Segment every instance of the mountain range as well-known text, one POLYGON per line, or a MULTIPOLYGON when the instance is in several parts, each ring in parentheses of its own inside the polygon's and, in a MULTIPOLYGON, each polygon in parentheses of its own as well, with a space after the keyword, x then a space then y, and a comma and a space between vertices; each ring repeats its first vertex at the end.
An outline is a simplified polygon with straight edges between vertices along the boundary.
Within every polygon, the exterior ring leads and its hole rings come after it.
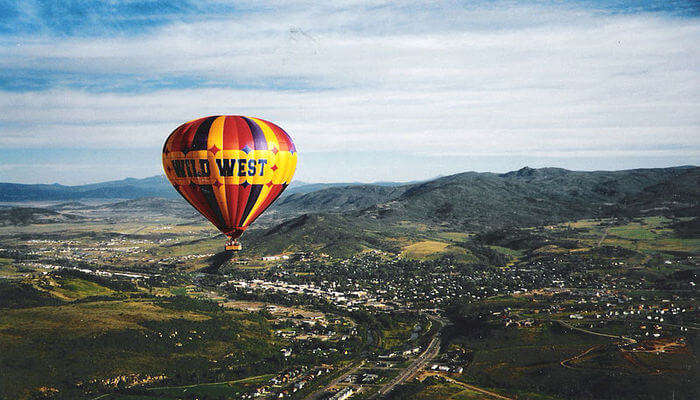
POLYGON ((359 248, 376 248, 393 251, 401 247, 400 238, 432 231, 481 232, 508 227, 539 226, 586 218, 611 217, 621 218, 656 215, 695 217, 699 214, 698 201, 700 197, 700 168, 684 166, 669 168, 584 172, 553 168, 525 168, 503 174, 467 172, 420 183, 389 187, 366 185, 326 188, 315 192, 291 194, 272 207, 272 211, 292 218, 272 228, 253 230, 248 235, 251 251, 271 254, 303 248, 310 248, 334 254, 351 254, 359 248))
MULTIPOLYGON (((292 185, 246 235, 250 250, 271 253, 304 247, 341 253, 351 253, 362 248, 396 249, 401 247, 396 238, 419 234, 425 230, 473 232, 512 227, 538 226, 579 219, 615 216, 621 217, 663 214, 672 217, 697 217, 700 194, 700 168, 693 166, 664 168, 585 172, 554 168, 525 168, 503 174, 467 172, 422 182, 365 184, 357 183, 315 184, 300 182, 292 185)), ((79 186, 0 184, 0 201, 65 200, 70 202, 53 206, 52 211, 61 212, 82 207, 74 200, 101 198, 128 199, 116 203, 94 206, 117 211, 146 211, 184 216, 195 215, 170 186, 163 175, 144 179, 131 179, 79 186)), ((35 218, 47 219, 47 214, 35 218)))
POLYGON ((691 209, 696 206, 700 179, 700 168, 690 167, 584 172, 553 168, 535 169, 526 167, 519 170, 501 174, 468 172, 444 177, 421 183, 388 187, 373 185, 364 185, 327 188, 313 192, 292 194, 275 204, 276 210, 289 214, 320 212, 353 212, 355 218, 367 218, 393 223, 403 220, 470 229, 509 225, 528 226, 603 215, 614 211, 615 206, 634 207, 639 211, 656 208, 691 209))
MULTIPOLYGON (((140 179, 132 178, 91 184, 71 186, 56 184, 34 184, 0 183, 0 202, 45 201, 60 201, 98 199, 133 199, 147 197, 181 198, 163 174, 151 177, 140 179)), ((294 180, 284 192, 285 196, 297 193, 307 193, 327 188, 363 185, 363 183, 356 182, 340 183, 308 183, 294 180)), ((395 182, 378 182, 372 185, 386 187, 403 185, 407 183, 395 182)))

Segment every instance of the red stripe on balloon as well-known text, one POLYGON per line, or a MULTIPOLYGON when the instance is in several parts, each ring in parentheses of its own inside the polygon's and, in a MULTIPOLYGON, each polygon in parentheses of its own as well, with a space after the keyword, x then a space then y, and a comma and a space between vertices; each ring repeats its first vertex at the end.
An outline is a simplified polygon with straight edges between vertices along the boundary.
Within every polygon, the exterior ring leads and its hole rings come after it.
POLYGON ((173 138, 173 151, 184 152, 187 148, 187 143, 185 143, 186 133, 190 128, 191 124, 189 123, 184 125, 176 137, 173 138))
POLYGON ((271 123, 266 121, 267 125, 271 128, 277 139, 279 144, 279 151, 288 151, 290 147, 290 143, 285 133, 277 126, 271 123))
POLYGON ((280 144, 280 150, 287 151, 297 151, 292 141, 290 136, 281 128, 275 124, 270 122, 267 122, 269 126, 270 126, 277 137, 280 144))
POLYGON ((227 205, 228 209, 227 227, 234 227, 237 225, 237 221, 235 218, 237 217, 238 201, 238 194, 239 186, 232 184, 226 184, 225 187, 227 205))
POLYGON ((224 121, 224 125, 222 134, 223 142, 223 150, 234 150, 238 149, 238 146, 236 117, 226 116, 224 121))
MULTIPOLYGON (((254 141, 252 133, 248 124, 243 117, 235 117, 238 143, 238 149, 241 150, 245 148, 254 149, 254 141)), ((235 218, 233 222, 233 226, 239 226, 238 223, 240 220, 245 209, 251 190, 251 185, 245 183, 244 180, 243 184, 238 185, 237 198, 235 209, 235 218)))
MULTIPOLYGON (((240 117, 234 116, 227 116, 224 121, 223 138, 223 150, 237 150, 243 147, 238 140, 242 129, 247 129, 247 125, 240 117)), ((226 183, 225 185, 226 199, 228 210, 228 216, 227 223, 229 227, 236 227, 239 216, 239 196, 240 186, 236 184, 226 183)))
POLYGON ((180 151, 180 149, 177 145, 179 142, 182 131, 186 128, 187 124, 182 124, 184 125, 179 126, 169 137, 166 142, 168 151, 170 152, 175 151, 180 151))
POLYGON ((246 205, 250 196, 252 185, 248 184, 246 185, 238 185, 238 195, 236 207, 236 219, 234 222, 234 226, 240 227, 239 222, 243 214, 246 205))
POLYGON ((266 198, 250 220, 249 225, 253 223, 281 194, 284 189, 283 184, 274 184, 268 193, 266 198))
POLYGON ((201 118, 190 123, 186 130, 182 133, 181 146, 181 151, 185 152, 191 150, 193 140, 198 128, 207 118, 201 118))
POLYGON ((205 198, 198 188, 194 188, 189 185, 181 185, 180 190, 183 195, 188 202, 199 211, 202 215, 219 228, 219 224, 215 215, 213 211, 209 207, 205 198))
POLYGON ((236 117, 237 130, 238 134, 238 149, 241 150, 245 148, 246 146, 251 149, 255 149, 255 144, 253 134, 250 127, 243 117, 236 117))

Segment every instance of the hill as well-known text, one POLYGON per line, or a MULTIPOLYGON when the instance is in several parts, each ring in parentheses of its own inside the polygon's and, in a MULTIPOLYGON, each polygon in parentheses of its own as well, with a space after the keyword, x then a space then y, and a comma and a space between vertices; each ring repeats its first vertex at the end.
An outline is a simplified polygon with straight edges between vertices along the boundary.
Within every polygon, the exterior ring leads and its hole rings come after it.
POLYGON ((129 178, 122 180, 75 186, 68 186, 57 184, 48 185, 44 184, 28 184, 0 183, 0 202, 76 200, 85 199, 126 199, 144 197, 165 197, 172 198, 180 197, 163 175, 140 179, 129 178))
POLYGON ((252 230, 246 234, 244 238, 245 242, 244 253, 253 254, 279 254, 284 252, 307 251, 314 251, 327 254, 346 257, 364 250, 373 249, 400 251, 395 241, 369 226, 357 224, 347 217, 336 214, 305 214, 288 220, 271 228, 262 230, 252 230))
POLYGON ((526 167, 520 170, 502 174, 468 172, 440 178, 422 183, 390 187, 367 185, 329 188, 315 192, 291 195, 275 205, 276 209, 289 213, 312 212, 331 212, 346 213, 354 219, 378 220, 385 224, 397 224, 403 221, 418 222, 458 230, 471 230, 509 226, 532 226, 606 215, 615 211, 613 205, 628 208, 627 204, 641 204, 656 201, 663 202, 670 190, 680 195, 687 208, 697 197, 697 167, 584 172, 553 168, 534 169, 526 167))
POLYGON ((71 201, 67 202, 53 205, 47 207, 45 207, 55 211, 76 210, 84 209, 89 207, 89 206, 83 203, 76 201, 71 201))
POLYGON ((678 216, 696 216, 700 214, 699 206, 697 203, 700 198, 700 168, 694 168, 688 170, 681 174, 646 187, 637 193, 627 196, 620 202, 622 207, 626 208, 631 213, 638 213, 651 215, 660 214, 670 214, 678 216))
POLYGON ((699 167, 689 167, 611 171, 582 172, 553 168, 533 169, 527 168, 503 174, 467 172, 417 184, 389 187, 365 185, 326 188, 315 192, 294 194, 278 202, 273 208, 278 214, 296 217, 271 228, 247 234, 245 240, 251 252, 270 254, 299 250, 316 250, 330 254, 344 254, 370 248, 394 250, 398 245, 394 238, 420 234, 427 228, 449 231, 472 232, 503 228, 546 225, 573 220, 610 216, 648 216, 648 208, 656 205, 672 217, 676 212, 689 213, 697 210, 699 167))
POLYGON ((7 209, 0 209, 0 226, 17 225, 42 224, 57 223, 81 220, 84 217, 70 214, 66 214, 42 208, 22 207, 15 207, 7 209))
POLYGON ((153 197, 142 197, 144 198, 132 199, 103 205, 97 208, 103 210, 130 212, 141 212, 154 213, 173 216, 186 217, 199 216, 200 214, 193 209, 191 205, 181 198, 177 198, 173 199, 169 198, 153 197))
MULTIPOLYGON (((470 230, 508 226, 527 226, 549 224, 568 220, 601 216, 608 205, 619 203, 627 197, 640 193, 648 187, 664 182, 673 181, 698 168, 687 168, 643 169, 611 172, 605 171, 583 172, 552 168, 533 169, 525 167, 521 170, 499 175, 487 173, 463 173, 412 186, 394 203, 388 203, 383 206, 390 209, 391 213, 384 212, 384 219, 405 219, 436 223, 470 230)), ((684 187, 688 182, 679 182, 684 187)))
MULTIPOLYGON (((700 176, 700 167, 686 167, 584 172, 553 168, 526 168, 502 174, 466 172, 429 181, 402 185, 394 184, 351 184, 347 185, 299 183, 297 187, 322 187, 316 191, 291 193, 279 199, 246 236, 251 251, 268 254, 297 250, 313 250, 336 254, 348 254, 365 249, 397 249, 396 238, 408 235, 422 235, 425 229, 458 232, 472 232, 511 227, 539 226, 580 219, 615 216, 623 217, 657 215, 676 216, 697 216, 700 176)), ((189 218, 197 214, 182 198, 164 197, 142 197, 90 208, 106 212, 156 214, 189 218)), ((79 193, 116 193, 126 185, 139 190, 149 187, 167 186, 167 192, 174 192, 163 176, 138 180, 130 179, 71 188, 79 193)), ((58 205, 55 210, 11 211, 5 210, 4 223, 35 223, 72 218, 58 211, 82 208, 80 203, 58 205)), ((61 191, 68 187, 52 185, 29 185, 61 191)))
MULTIPOLYGON (((163 174, 141 179, 132 178, 91 184, 71 186, 56 184, 30 184, 0 183, 0 202, 39 201, 72 201, 84 199, 134 199, 144 197, 180 198, 180 197, 163 174)), ((293 194, 308 193, 334 187, 361 186, 366 184, 357 182, 345 183, 309 183, 301 181, 293 181, 283 194, 283 197, 293 194)), ((377 182, 372 185, 376 186, 391 187, 404 185, 407 183, 393 182, 377 182)))
POLYGON ((389 201, 398 197, 405 192, 409 186, 385 186, 364 184, 351 186, 331 187, 307 193, 301 193, 291 194, 280 200, 274 205, 275 209, 287 213, 324 212, 340 212, 366 208, 373 205, 389 201))

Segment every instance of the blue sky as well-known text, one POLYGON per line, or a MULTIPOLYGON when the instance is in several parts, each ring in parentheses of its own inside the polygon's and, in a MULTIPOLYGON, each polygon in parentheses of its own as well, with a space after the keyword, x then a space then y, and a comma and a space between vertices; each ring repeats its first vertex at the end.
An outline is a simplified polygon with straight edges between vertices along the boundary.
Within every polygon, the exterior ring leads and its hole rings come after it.
POLYGON ((700 164, 700 7, 692 1, 467 2, 447 1, 428 5, 418 1, 397 2, 365 0, 315 3, 304 1, 258 2, 115 1, 0 1, 0 163, 0 181, 77 184, 129 177, 144 177, 161 173, 159 148, 165 138, 180 123, 203 115, 236 114, 256 116, 276 122, 292 135, 301 154, 297 178, 306 181, 376 181, 421 179, 469 170, 502 172, 525 166, 553 166, 585 170, 700 164))

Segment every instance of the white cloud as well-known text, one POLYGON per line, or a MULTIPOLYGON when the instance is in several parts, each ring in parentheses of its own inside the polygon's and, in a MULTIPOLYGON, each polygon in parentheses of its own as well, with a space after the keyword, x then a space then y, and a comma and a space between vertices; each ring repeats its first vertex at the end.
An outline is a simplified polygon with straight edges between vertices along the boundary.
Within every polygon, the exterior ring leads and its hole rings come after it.
POLYGON ((340 148, 476 155, 576 155, 671 154, 696 157, 700 148, 700 47, 700 25, 697 19, 673 19, 652 15, 609 15, 572 8, 514 5, 510 8, 480 7, 468 9, 403 7, 351 1, 335 8, 310 9, 291 2, 271 11, 171 24, 149 34, 103 38, 5 37, 0 52, 0 68, 8 70, 26 69, 95 79, 94 85, 106 85, 100 93, 61 86, 42 92, 0 92, 0 148, 68 146, 89 147, 158 147, 170 131, 183 122, 199 116, 217 114, 239 114, 259 116, 279 123, 292 134, 302 151, 334 150, 340 148), (183 88, 110 93, 110 77, 120 82, 165 79, 176 76, 217 83, 217 89, 203 85, 183 88))

